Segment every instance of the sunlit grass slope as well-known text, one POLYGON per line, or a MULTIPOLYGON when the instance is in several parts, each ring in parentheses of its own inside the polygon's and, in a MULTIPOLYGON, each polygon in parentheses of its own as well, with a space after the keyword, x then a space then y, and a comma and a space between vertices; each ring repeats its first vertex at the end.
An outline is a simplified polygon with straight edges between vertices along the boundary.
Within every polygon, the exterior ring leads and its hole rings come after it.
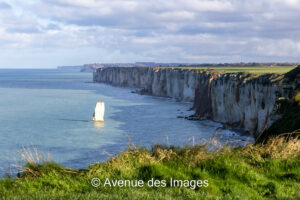
POLYGON ((91 165, 88 169, 84 170, 67 169, 52 162, 37 163, 31 157, 28 164, 23 168, 24 172, 21 177, 16 179, 8 178, 0 181, 0 191, 1 199, 121 199, 226 199, 300 199, 300 141, 294 138, 287 142, 285 138, 270 139, 266 145, 248 145, 244 147, 229 148, 225 147, 213 152, 206 150, 208 145, 180 148, 156 146, 151 150, 135 147, 113 157, 108 161, 91 165), (142 180, 146 181, 153 178, 159 180, 166 180, 166 187, 149 187, 133 188, 105 187, 101 186, 96 188, 91 185, 91 180, 97 176, 103 183, 106 178, 113 180, 142 180), (191 189, 187 187, 170 187, 170 178, 181 180, 208 180, 208 187, 199 187, 191 189))
POLYGON ((210 70, 228 73, 232 73, 241 72, 249 73, 254 75, 258 75, 270 73, 280 74, 284 74, 295 68, 297 66, 263 66, 245 67, 241 67, 236 66, 232 67, 176 67, 174 68, 183 69, 197 69, 210 70))

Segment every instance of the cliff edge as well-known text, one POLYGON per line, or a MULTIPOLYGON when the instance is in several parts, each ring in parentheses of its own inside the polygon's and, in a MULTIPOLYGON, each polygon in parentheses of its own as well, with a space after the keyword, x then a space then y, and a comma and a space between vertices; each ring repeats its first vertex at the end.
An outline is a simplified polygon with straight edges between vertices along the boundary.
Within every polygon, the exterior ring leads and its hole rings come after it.
POLYGON ((299 81, 298 83, 300 65, 290 73, 284 75, 276 74, 267 74, 256 76, 246 73, 229 73, 210 70, 173 68, 130 67, 121 67, 101 68, 96 70, 93 74, 94 81, 118 86, 122 86, 134 88, 140 88, 147 94, 160 96, 171 97, 181 101, 187 101, 194 102, 195 116, 200 119, 208 119, 223 123, 229 124, 237 128, 241 128, 247 131, 255 137, 264 130, 270 127, 273 123, 281 118, 283 114, 277 111, 281 104, 278 100, 283 98, 291 101, 295 95, 295 91, 299 90, 299 81))

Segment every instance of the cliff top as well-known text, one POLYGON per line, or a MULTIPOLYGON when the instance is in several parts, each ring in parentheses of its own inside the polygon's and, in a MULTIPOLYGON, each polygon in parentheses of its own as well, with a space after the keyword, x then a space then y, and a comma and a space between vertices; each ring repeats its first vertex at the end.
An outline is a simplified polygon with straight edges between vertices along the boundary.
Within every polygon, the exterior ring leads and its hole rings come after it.
MULTIPOLYGON (((194 70, 213 73, 214 74, 230 74, 238 76, 243 77, 247 80, 264 76, 273 82, 274 81, 279 81, 288 76, 294 76, 294 73, 299 74, 300 69, 300 65, 298 66, 250 66, 252 67, 244 66, 240 66, 221 67, 217 66, 213 67, 173 67, 170 69, 190 70, 194 70)), ((169 69, 166 67, 159 67, 157 68, 164 69, 169 69)))
MULTIPOLYGON (((103 67, 109 69, 117 69, 121 70, 134 69, 145 70, 152 69, 156 71, 163 70, 168 70, 191 71, 195 71, 199 73, 206 73, 211 74, 214 76, 224 75, 227 76, 235 76, 241 78, 245 81, 253 80, 259 78, 267 79, 273 82, 281 82, 282 80, 287 78, 285 74, 294 74, 294 71, 298 71, 299 65, 298 67, 294 66, 250 66, 252 67, 244 66, 239 66, 241 67, 236 66, 226 67, 228 66, 222 67, 217 66, 215 67, 103 67)), ((97 70, 101 70, 104 68, 102 68, 97 70)))
MULTIPOLYGON (((248 73, 253 75, 272 74, 284 74, 296 68, 296 66, 255 66, 247 67, 243 66, 239 67, 237 66, 221 67, 215 66, 217 67, 172 67, 172 69, 178 69, 197 70, 209 70, 224 73, 238 73, 243 72, 248 73)), ((158 67, 161 68, 167 68, 165 67, 158 67)))

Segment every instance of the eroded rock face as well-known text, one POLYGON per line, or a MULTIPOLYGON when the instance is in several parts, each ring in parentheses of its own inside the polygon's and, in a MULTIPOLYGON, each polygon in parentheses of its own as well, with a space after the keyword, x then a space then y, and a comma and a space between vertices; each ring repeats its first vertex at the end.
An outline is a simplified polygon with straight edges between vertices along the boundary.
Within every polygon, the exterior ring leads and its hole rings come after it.
POLYGON ((269 77, 261 76, 263 77, 248 79, 238 74, 221 74, 217 78, 213 79, 210 85, 210 90, 212 106, 212 118, 213 120, 225 123, 233 124, 250 132, 251 133, 255 134, 270 126, 279 117, 274 110, 277 99, 283 94, 282 89, 278 84, 271 81, 269 77))
POLYGON ((279 97, 290 98, 293 88, 293 84, 282 84, 283 75, 268 74, 257 77, 249 77, 249 75, 242 73, 224 73, 212 71, 182 69, 133 67, 131 68, 106 68, 98 69, 94 74, 94 81, 120 86, 136 88, 141 88, 149 94, 154 95, 176 98, 180 101, 189 101, 194 102, 195 115, 201 119, 210 119, 218 122, 227 123, 243 129, 255 135, 261 132, 264 128, 268 128, 272 123, 280 117, 276 110, 276 103, 279 97))

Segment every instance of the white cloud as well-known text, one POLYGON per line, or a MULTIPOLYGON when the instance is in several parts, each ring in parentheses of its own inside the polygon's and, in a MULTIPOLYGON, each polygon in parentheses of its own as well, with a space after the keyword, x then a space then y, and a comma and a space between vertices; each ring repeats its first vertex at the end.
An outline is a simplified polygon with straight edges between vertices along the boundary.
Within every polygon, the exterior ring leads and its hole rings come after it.
POLYGON ((180 21, 191 20, 195 19, 195 14, 194 12, 182 11, 174 11, 172 12, 166 12, 158 14, 157 13, 157 18, 158 20, 175 21, 180 21))
POLYGON ((257 42, 257 50, 259 54, 267 56, 286 57, 292 56, 297 57, 300 55, 300 40, 296 41, 294 41, 289 39, 271 40, 273 39, 264 40, 258 39, 257 42))
POLYGON ((274 2, 282 5, 285 5, 291 8, 295 8, 299 9, 300 7, 300 0, 274 0, 274 2))
MULTIPOLYGON (((266 0, 257 1, 243 0, 174 0, 170 1, 160 0, 32 0, 25 1, 13 0, 6 0, 6 3, 0 4, 0 50, 10 52, 21 48, 24 52, 30 49, 37 49, 47 55, 49 51, 60 50, 67 58, 71 58, 72 49, 83 50, 99 56, 99 61, 115 59, 115 62, 141 60, 154 61, 211 62, 215 59, 218 62, 240 61, 240 56, 252 61, 270 60, 293 61, 300 61, 299 39, 300 29, 298 25, 300 0, 276 0, 272 1, 266 0), (100 53, 92 52, 96 50, 100 53)), ((84 54, 80 57, 87 63, 92 62, 84 54)), ((14 54, 5 57, 8 64, 10 59, 14 59, 14 54)))
POLYGON ((207 0, 202 1, 196 0, 181 0, 180 3, 185 7, 192 10, 201 11, 221 11, 225 12, 230 11, 234 9, 234 5, 229 1, 211 0, 207 0))

